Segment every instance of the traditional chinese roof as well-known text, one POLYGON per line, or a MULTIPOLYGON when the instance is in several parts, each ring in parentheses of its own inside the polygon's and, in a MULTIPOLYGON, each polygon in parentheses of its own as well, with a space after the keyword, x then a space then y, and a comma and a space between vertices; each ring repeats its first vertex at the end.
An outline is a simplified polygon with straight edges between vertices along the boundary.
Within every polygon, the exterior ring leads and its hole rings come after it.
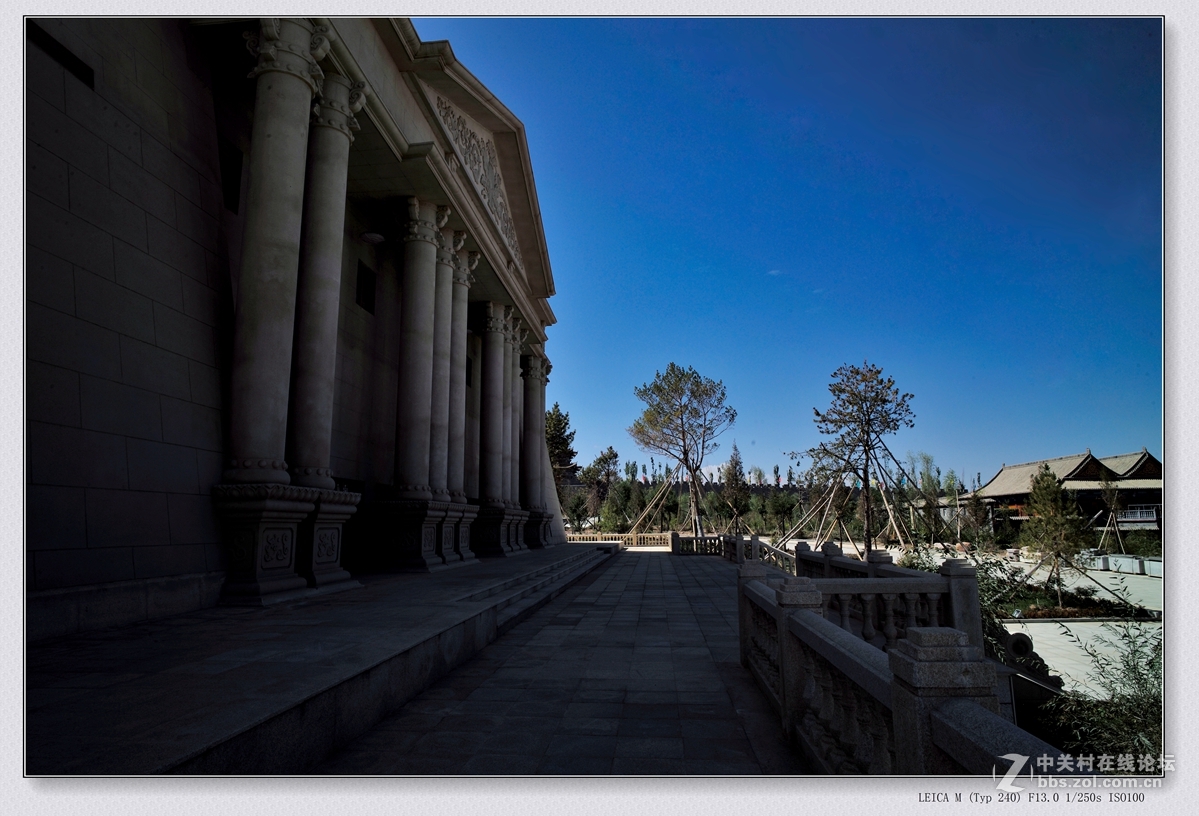
POLYGON ((1044 465, 1048 465, 1063 486, 1072 490, 1100 490, 1104 478, 1124 489, 1162 489, 1162 463, 1142 448, 1140 452, 1101 458, 1094 457, 1089 450, 1083 453, 1002 467, 994 477, 976 491, 981 498, 994 498, 1026 495, 1030 492, 1032 480, 1044 465))

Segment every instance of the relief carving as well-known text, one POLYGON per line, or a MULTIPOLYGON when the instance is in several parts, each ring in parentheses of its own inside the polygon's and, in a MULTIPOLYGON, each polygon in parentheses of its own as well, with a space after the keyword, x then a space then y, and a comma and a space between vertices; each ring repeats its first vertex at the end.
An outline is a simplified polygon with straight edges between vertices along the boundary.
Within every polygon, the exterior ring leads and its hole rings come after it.
POLYGON ((262 566, 268 568, 284 566, 290 562, 292 553, 293 531, 288 528, 269 528, 263 531, 262 566))
POLYGON ((335 561, 338 554, 340 530, 335 527, 317 529, 315 540, 315 560, 319 563, 335 561))
POLYGON ((498 159, 493 142, 482 138, 470 128, 465 119, 457 114, 450 103, 438 95, 435 106, 453 142, 463 157, 463 163, 495 220, 506 243, 518 264, 523 268, 523 261, 498 166, 498 159))

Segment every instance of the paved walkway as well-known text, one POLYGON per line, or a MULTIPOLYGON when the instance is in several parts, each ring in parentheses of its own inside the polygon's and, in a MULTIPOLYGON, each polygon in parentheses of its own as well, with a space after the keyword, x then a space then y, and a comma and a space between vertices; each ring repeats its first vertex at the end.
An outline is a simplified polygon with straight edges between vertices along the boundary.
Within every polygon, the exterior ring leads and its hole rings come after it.
POLYGON ((735 565, 714 557, 673 557, 667 553, 625 552, 591 574, 313 771, 319 774, 598 774, 795 774, 809 772, 785 743, 777 717, 739 662, 735 565))

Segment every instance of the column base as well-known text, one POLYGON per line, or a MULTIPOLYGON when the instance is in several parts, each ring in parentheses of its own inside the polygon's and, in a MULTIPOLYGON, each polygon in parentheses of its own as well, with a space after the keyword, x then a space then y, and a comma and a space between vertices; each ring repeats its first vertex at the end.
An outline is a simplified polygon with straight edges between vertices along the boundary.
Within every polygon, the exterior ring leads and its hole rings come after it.
POLYGON ((478 562, 476 554, 471 548, 471 528, 479 509, 471 505, 453 503, 447 511, 440 539, 442 546, 441 554, 446 563, 452 565, 461 565, 478 562))
POLYGON ((350 581, 353 586, 360 586, 341 565, 343 524, 354 514, 361 499, 361 494, 344 491, 320 489, 316 510, 300 525, 298 571, 306 580, 309 587, 322 588, 350 581))
POLYGON ((447 568, 448 564, 441 554, 443 526, 448 510, 456 505, 428 500, 397 500, 377 502, 382 561, 380 565, 383 570, 413 572, 431 572, 447 568))
POLYGON ((529 517, 524 528, 524 539, 526 546, 532 549, 540 549, 547 546, 547 541, 545 534, 548 529, 546 522, 545 513, 537 510, 527 511, 529 517))
POLYGON ((511 546, 517 551, 528 551, 529 547, 526 542, 526 529, 530 515, 529 511, 523 510, 518 508, 507 511, 511 518, 509 538, 511 546))
POLYGON ((521 511, 516 511, 505 507, 481 506, 471 529, 471 548, 478 557, 505 557, 528 552, 514 528, 520 521, 516 514, 526 515, 521 511))
POLYGON ((321 491, 317 489, 271 483, 216 484, 212 490, 213 501, 222 525, 222 534, 228 554, 227 578, 222 590, 222 597, 231 601, 259 605, 272 596, 306 589, 309 582, 297 572, 299 527, 306 517, 314 511, 321 491))

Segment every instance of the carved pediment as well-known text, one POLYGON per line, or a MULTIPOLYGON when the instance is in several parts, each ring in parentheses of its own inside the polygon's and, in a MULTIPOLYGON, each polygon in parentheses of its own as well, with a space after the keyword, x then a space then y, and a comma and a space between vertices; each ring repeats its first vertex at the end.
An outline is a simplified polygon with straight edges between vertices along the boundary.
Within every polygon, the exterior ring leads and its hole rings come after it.
POLYGON ((458 159, 483 200, 505 242, 522 272, 524 267, 516 232, 507 200, 494 143, 487 133, 440 95, 433 92, 436 112, 452 144, 458 159))

